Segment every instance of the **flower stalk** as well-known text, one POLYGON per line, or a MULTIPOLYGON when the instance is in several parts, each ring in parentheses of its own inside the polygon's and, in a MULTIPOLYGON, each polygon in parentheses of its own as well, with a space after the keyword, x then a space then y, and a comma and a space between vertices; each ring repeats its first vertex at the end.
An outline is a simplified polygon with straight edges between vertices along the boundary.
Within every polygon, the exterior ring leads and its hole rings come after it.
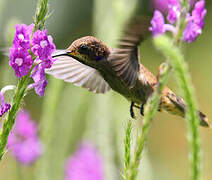
POLYGON ((197 114, 197 109, 196 102, 194 96, 194 92, 189 73, 188 68, 180 49, 182 41, 190 43, 196 39, 198 35, 202 33, 202 29, 204 25, 204 18, 206 14, 206 10, 204 7, 205 3, 204 0, 201 0, 195 4, 195 8, 192 12, 192 15, 188 14, 189 6, 188 0, 181 3, 181 7, 177 0, 176 1, 172 1, 169 7, 169 14, 167 18, 170 23, 173 24, 176 22, 176 26, 170 25, 164 23, 164 18, 160 11, 155 10, 154 16, 151 22, 152 26, 148 29, 151 31, 154 38, 154 43, 157 48, 161 50, 168 60, 168 63, 163 67, 162 74, 160 73, 157 86, 152 96, 148 100, 145 106, 144 111, 144 116, 141 133, 138 137, 134 157, 130 167, 130 176, 124 179, 134 180, 136 179, 139 165, 143 149, 149 133, 151 125, 151 121, 154 115, 158 109, 161 93, 163 89, 167 83, 169 74, 171 73, 172 68, 174 69, 177 79, 179 85, 183 92, 187 107, 185 117, 188 128, 188 138, 190 149, 190 155, 189 153, 190 161, 190 168, 191 180, 197 180, 201 179, 201 167, 201 150, 200 146, 199 125, 199 118, 197 114), (165 36, 160 36, 169 30, 171 30, 173 36, 172 40, 165 36), (175 11, 177 6, 178 12, 175 11), (174 28, 166 28, 171 26, 174 28), (181 15, 178 18, 178 13, 181 15))
POLYGON ((143 149, 149 135, 150 130, 152 121, 152 119, 157 111, 158 110, 161 94, 161 93, 163 89, 166 85, 168 81, 168 78, 171 72, 170 66, 167 65, 167 63, 165 63, 160 66, 158 83, 156 86, 155 90, 152 95, 148 100, 145 106, 144 111, 144 117, 142 125, 141 133, 139 135, 137 139, 136 147, 133 160, 132 161, 129 172, 129 177, 125 179, 130 180, 135 180, 137 176, 138 172, 138 169, 142 155, 143 149))
POLYGON ((131 137, 132 127, 132 123, 130 119, 127 124, 125 136, 124 143, 125 156, 124 161, 124 179, 127 179, 129 175, 129 170, 131 158, 131 137))
POLYGON ((14 125, 15 121, 16 115, 20 107, 22 99, 23 99, 27 86, 29 81, 29 77, 27 76, 19 80, 18 84, 17 89, 13 98, 12 105, 7 117, 4 121, 3 126, 1 130, 0 137, 0 160, 2 160, 2 158, 6 151, 5 152, 5 148, 7 144, 9 134, 11 131, 14 125))
POLYGON ((195 98, 194 93, 194 89, 192 84, 190 75, 188 71, 188 67, 181 52, 180 51, 176 46, 172 45, 171 41, 168 37, 164 36, 160 36, 162 37, 155 38, 154 42, 157 48, 159 48, 162 52, 167 58, 170 58, 170 62, 174 69, 175 75, 176 73, 177 81, 178 83, 183 92, 184 97, 187 107, 186 115, 185 117, 187 125, 188 131, 189 152, 190 168, 190 179, 193 180, 197 180, 201 179, 201 149, 200 145, 199 124, 199 117, 197 114, 197 107, 195 98))
MULTIPOLYGON (((6 151, 5 149, 8 141, 8 137, 14 125, 17 112, 20 109, 21 103, 24 97, 29 83, 32 70, 35 67, 33 66, 32 65, 27 75, 20 75, 20 78, 19 78, 17 87, 12 101, 11 108, 8 113, 7 116, 4 121, 3 124, 0 134, 0 160, 2 160, 2 158, 6 151)), ((43 28, 45 20, 46 20, 47 16, 46 17, 48 10, 48 5, 47 7, 48 0, 40 0, 37 7, 37 10, 35 18, 35 25, 33 31, 35 31, 43 28)), ((22 58, 21 58, 15 58, 16 62, 14 63, 20 64, 24 63, 22 58), (19 60, 17 63, 17 59, 19 60)), ((18 35, 18 40, 22 40, 24 38, 22 33, 19 37, 18 35)), ((26 41, 21 41, 24 42, 20 45, 25 46, 29 44, 26 44, 26 41)), ((16 67, 15 72, 19 71, 16 67)), ((33 57, 33 60, 35 60, 35 57, 33 57)))

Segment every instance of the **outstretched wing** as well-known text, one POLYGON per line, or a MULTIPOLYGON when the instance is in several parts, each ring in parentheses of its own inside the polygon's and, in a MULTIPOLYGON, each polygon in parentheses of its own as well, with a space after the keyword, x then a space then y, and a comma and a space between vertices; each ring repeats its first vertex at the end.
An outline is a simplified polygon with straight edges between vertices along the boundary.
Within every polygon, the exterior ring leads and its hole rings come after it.
POLYGON ((79 62, 73 58, 68 56, 59 56, 50 69, 46 70, 46 74, 50 74, 59 79, 63 79, 66 82, 70 82, 77 86, 80 86, 89 90, 95 93, 104 93, 110 90, 110 86, 108 84, 102 77, 96 69, 90 67, 83 64, 79 62))
POLYGON ((130 88, 134 87, 135 84, 138 76, 137 75, 139 68, 140 61, 138 52, 138 48, 137 48, 142 41, 148 36, 149 32, 150 16, 148 15, 149 13, 144 11, 145 7, 143 6, 147 4, 144 3, 145 0, 138 0, 135 10, 133 14, 129 19, 129 20, 126 24, 121 38, 118 43, 118 48, 114 49, 109 58, 109 60, 114 70, 121 78, 130 88))
POLYGON ((0 48, 0 53, 1 53, 6 56, 9 56, 10 51, 9 48, 0 48))

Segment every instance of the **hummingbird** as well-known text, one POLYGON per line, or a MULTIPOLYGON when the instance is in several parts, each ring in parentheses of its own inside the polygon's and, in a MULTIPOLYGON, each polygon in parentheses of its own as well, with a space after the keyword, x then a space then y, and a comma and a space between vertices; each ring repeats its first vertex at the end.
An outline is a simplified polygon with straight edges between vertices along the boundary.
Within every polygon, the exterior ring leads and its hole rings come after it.
MULTIPOLYGON (((155 90, 158 80, 144 65, 140 63, 140 56, 138 48, 141 42, 148 36, 149 32, 148 28, 150 24, 150 19, 147 17, 136 15, 137 16, 132 16, 126 25, 121 38, 119 39, 117 48, 110 48, 105 43, 93 36, 86 36, 76 40, 65 50, 57 50, 52 57, 57 59, 46 73, 54 76, 54 77, 84 88, 95 93, 105 93, 112 89, 123 96, 131 102, 130 109, 130 114, 133 119, 135 116, 133 108, 139 108, 141 115, 143 115, 145 103, 155 90)), ((186 105, 183 99, 167 87, 165 87, 162 92, 158 111, 163 111, 183 117, 185 117, 186 105)), ((200 118, 200 125, 207 127, 209 127, 207 116, 198 110, 197 112, 200 118)))

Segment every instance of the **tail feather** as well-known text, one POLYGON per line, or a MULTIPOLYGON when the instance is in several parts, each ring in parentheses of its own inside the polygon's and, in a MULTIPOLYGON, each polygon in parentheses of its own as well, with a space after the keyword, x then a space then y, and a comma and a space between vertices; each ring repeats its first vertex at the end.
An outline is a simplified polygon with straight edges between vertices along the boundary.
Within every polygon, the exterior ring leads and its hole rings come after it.
MULTIPOLYGON (((172 114, 178 115, 182 117, 185 117, 186 106, 184 100, 180 97, 178 96, 169 89, 167 88, 165 88, 162 95, 161 101, 160 108, 163 109, 172 114)), ((199 114, 200 120, 200 125, 206 127, 211 127, 208 121, 208 119, 205 114, 201 113, 203 112, 198 111, 197 113, 199 114)))
POLYGON ((206 127, 210 127, 211 129, 211 126, 208 121, 208 119, 206 115, 199 111, 198 112, 200 119, 200 125, 206 127))

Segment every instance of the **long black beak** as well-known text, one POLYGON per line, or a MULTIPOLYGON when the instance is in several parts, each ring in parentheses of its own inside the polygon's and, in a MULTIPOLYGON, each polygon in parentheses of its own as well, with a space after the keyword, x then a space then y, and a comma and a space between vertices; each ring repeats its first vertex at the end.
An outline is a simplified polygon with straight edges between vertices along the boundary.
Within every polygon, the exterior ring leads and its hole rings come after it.
POLYGON ((52 58, 53 58, 61 56, 71 56, 69 55, 70 51, 62 50, 57 50, 53 53, 52 58))
POLYGON ((61 50, 57 50, 53 53, 52 58, 55 58, 61 56, 67 56, 71 57, 76 60, 80 62, 82 61, 77 57, 71 54, 71 52, 72 52, 74 51, 61 50))

